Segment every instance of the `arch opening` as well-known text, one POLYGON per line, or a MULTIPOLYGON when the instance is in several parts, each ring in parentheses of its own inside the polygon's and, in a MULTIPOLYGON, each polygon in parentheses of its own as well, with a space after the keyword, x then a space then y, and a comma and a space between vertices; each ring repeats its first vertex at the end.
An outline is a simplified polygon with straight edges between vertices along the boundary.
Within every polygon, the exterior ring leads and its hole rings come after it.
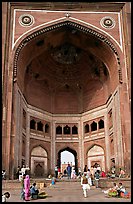
POLYGON ((61 170, 65 170, 64 169, 67 165, 68 163, 75 166, 75 171, 77 175, 78 173, 78 165, 77 152, 69 147, 67 147, 62 149, 58 152, 58 156, 57 163, 58 167, 62 168, 61 167, 61 165, 63 166, 63 169, 61 170), (63 159, 66 161, 65 164, 66 165, 62 165, 63 163, 62 164, 63 159), (68 157, 63 158, 62 156, 63 153, 65 153, 65 157, 66 156, 68 157))
POLYGON ((87 159, 88 167, 89 169, 96 164, 98 164, 100 166, 101 170, 105 171, 105 160, 104 149, 101 147, 97 145, 94 145, 88 150, 87 155, 87 159))
MULTIPOLYGON (((36 31, 36 36, 34 33, 24 39, 20 45, 20 49, 16 53, 15 60, 17 60, 14 64, 14 76, 17 76, 17 83, 28 103, 29 104, 51 113, 81 113, 102 105, 106 103, 112 91, 111 83, 111 70, 114 65, 109 62, 113 62, 116 66, 116 55, 103 40, 103 36, 101 34, 101 38, 94 34, 96 31, 91 32, 91 29, 83 26, 79 26, 77 23, 67 22, 55 24, 50 30, 48 28, 36 31), (63 111, 60 105, 62 94, 63 98, 61 102, 65 104, 63 111), (110 58, 106 60, 106 56, 107 51, 110 58), (92 102, 96 100, 95 104, 92 102), (53 105, 50 101, 53 101, 53 105), (37 43, 41 41, 42 43, 37 43), (23 49, 21 48, 25 45, 23 49)), ((118 77, 117 69, 114 69, 116 73, 115 77, 118 77)))
POLYGON ((45 149, 40 146, 36 146, 38 147, 34 147, 31 152, 31 176, 34 177, 46 177, 48 172, 48 162, 47 153, 45 149))

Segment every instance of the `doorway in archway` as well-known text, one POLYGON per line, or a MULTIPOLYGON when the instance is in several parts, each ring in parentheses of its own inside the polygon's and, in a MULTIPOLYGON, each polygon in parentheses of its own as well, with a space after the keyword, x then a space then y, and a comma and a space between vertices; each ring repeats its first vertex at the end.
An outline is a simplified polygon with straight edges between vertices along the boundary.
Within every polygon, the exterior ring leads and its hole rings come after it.
POLYGON ((69 162, 70 164, 75 166, 75 170, 78 175, 78 165, 77 156, 77 152, 74 150, 68 147, 65 148, 60 150, 58 153, 57 165, 61 168, 65 161, 65 163, 64 167, 66 164, 66 167, 69 162))
POLYGON ((72 166, 75 167, 75 160, 74 155, 70 152, 66 150, 65 150, 61 152, 61 173, 62 171, 63 175, 66 175, 66 171, 68 163, 72 166))
POLYGON ((61 164, 66 164, 71 163, 69 164, 75 165, 75 162, 74 155, 70 152, 66 150, 63 150, 65 151, 61 152, 61 164))

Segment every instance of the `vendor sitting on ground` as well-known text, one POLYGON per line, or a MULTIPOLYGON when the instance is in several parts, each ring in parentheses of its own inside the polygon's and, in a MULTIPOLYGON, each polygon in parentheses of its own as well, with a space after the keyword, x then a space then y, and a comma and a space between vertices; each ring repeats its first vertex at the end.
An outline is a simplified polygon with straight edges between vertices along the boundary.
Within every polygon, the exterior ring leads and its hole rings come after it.
POLYGON ((116 183, 113 183, 113 187, 108 189, 109 190, 102 191, 106 194, 107 194, 111 191, 114 190, 115 191, 116 190, 117 192, 118 186, 116 183))
POLYGON ((118 186, 117 193, 118 191, 118 195, 119 197, 121 192, 125 193, 126 189, 125 188, 122 184, 121 181, 118 186))
POLYGON ((36 182, 35 184, 34 182, 30 189, 31 197, 33 199, 37 199, 38 197, 39 191, 36 186, 36 182))

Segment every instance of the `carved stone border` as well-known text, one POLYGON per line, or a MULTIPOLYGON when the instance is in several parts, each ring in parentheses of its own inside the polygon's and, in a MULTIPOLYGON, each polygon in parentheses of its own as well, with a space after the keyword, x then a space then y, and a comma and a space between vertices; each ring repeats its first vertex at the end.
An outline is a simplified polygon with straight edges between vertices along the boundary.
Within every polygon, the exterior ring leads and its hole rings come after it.
POLYGON ((120 64, 120 60, 117 52, 113 44, 106 37, 95 31, 90 28, 88 28, 82 25, 78 24, 74 22, 69 21, 65 21, 65 22, 58 23, 51 26, 46 27, 34 32, 25 38, 19 45, 16 51, 14 59, 14 71, 13 69, 14 74, 14 78, 16 78, 17 74, 17 63, 19 55, 20 52, 23 47, 30 41, 34 38, 44 33, 48 32, 52 30, 57 29, 64 26, 69 26, 81 31, 92 35, 96 37, 107 44, 112 50, 116 56, 117 58, 118 67, 119 81, 121 84, 122 80, 122 74, 120 64))

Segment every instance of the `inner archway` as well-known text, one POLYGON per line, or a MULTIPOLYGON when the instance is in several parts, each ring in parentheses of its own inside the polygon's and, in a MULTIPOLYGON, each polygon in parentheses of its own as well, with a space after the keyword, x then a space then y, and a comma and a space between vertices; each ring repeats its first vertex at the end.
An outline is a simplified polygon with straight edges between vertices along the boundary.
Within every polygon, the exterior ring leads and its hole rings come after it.
POLYGON ((74 156, 73 154, 66 150, 62 152, 61 153, 61 164, 65 163, 69 163, 73 165, 75 165, 74 156))
POLYGON ((95 164, 96 163, 100 165, 101 169, 105 171, 105 163, 104 152, 103 148, 97 145, 95 145, 87 152, 87 156, 88 166, 90 170, 91 166, 94 166, 95 164))
POLYGON ((63 162, 62 158, 62 154, 65 153, 66 156, 67 154, 66 162, 65 161, 66 165, 69 163, 70 163, 70 164, 75 166, 75 170, 77 174, 78 172, 78 167, 77 156, 77 152, 74 150, 68 147, 65 148, 60 150, 58 153, 57 165, 61 168, 62 160, 63 162))
POLYGON ((41 147, 42 146, 36 146, 38 147, 34 147, 31 152, 31 175, 35 177, 41 177, 46 176, 48 171, 47 168, 47 154, 46 150, 41 147))

